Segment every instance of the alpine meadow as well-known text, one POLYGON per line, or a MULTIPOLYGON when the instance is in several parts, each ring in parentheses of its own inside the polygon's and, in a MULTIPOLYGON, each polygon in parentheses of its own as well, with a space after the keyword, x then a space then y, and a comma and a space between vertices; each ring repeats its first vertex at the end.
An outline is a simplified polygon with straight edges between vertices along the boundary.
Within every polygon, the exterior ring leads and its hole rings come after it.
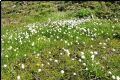
POLYGON ((1 80, 120 80, 120 1, 63 1, 1 1, 1 80))

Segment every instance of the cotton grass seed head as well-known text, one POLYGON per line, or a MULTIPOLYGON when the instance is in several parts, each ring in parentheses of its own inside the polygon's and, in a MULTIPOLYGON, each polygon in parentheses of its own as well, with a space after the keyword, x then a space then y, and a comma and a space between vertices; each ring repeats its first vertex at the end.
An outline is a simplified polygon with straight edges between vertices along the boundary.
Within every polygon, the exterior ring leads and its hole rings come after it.
POLYGON ((24 64, 22 64, 21 67, 23 70, 25 68, 24 64))
POLYGON ((61 70, 61 73, 64 74, 64 70, 61 70))
POLYGON ((120 77, 118 76, 115 77, 117 78, 115 79, 120 80, 120 77))
POLYGON ((116 76, 112 75, 112 79, 115 79, 115 77, 116 76))
POLYGON ((20 80, 20 76, 18 74, 17 79, 18 80, 20 80))
POLYGON ((3 67, 6 68, 7 66, 8 65, 4 64, 3 67))
POLYGON ((38 69, 38 72, 41 72, 41 69, 38 69))
POLYGON ((83 59, 85 59, 85 56, 83 55, 80 57, 83 59))
POLYGON ((58 60, 54 60, 54 62, 58 63, 58 60))
POLYGON ((77 75, 74 71, 73 75, 77 75))
POLYGON ((110 71, 108 71, 108 74, 112 74, 112 72, 110 71))

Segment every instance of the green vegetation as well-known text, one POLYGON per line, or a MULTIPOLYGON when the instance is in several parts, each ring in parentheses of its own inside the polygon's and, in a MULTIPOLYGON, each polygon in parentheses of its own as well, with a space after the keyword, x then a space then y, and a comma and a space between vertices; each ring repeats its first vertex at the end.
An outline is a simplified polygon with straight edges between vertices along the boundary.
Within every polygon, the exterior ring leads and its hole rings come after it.
POLYGON ((1 1, 2 9, 2 27, 1 44, 2 48, 1 57, 1 74, 1 80, 120 80, 120 27, 119 16, 120 12, 116 10, 120 8, 119 1, 110 2, 86 1, 85 2, 81 1, 80 2, 76 1, 47 1, 49 2, 43 1, 44 2, 38 1, 31 2, 21 1, 22 2, 14 1, 15 2, 7 1, 5 2, 1 1))
POLYGON ((76 13, 75 17, 79 17, 79 18, 87 16, 90 16, 94 14, 94 12, 92 10, 88 9, 81 9, 80 11, 76 13))

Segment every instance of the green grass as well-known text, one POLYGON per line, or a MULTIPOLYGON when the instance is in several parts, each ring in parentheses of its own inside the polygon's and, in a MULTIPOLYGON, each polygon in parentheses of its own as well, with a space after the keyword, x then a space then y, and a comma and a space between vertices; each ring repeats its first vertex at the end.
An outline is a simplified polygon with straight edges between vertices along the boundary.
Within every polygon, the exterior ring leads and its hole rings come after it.
POLYGON ((119 57, 120 57, 119 53, 120 43, 118 39, 113 37, 114 32, 118 32, 120 31, 119 27, 119 23, 114 24, 110 21, 104 20, 90 20, 92 21, 85 22, 81 24, 74 28, 68 29, 67 26, 63 27, 56 28, 57 27, 49 27, 52 25, 50 24, 46 27, 38 25, 37 31, 39 31, 37 33, 32 35, 30 31, 26 27, 16 28, 6 29, 6 31, 1 30, 3 31, 2 38, 3 42, 5 43, 2 43, 2 54, 2 65, 7 64, 6 68, 2 67, 2 80, 11 80, 11 79, 15 80, 18 75, 20 75, 22 80, 30 80, 36 77, 32 76, 34 75, 43 80, 69 80, 67 79, 74 80, 87 80, 96 78, 97 79, 108 80, 112 80, 111 75, 108 74, 108 71, 111 71, 113 75, 118 76, 120 76, 119 65, 120 67, 119 61, 120 61, 119 57), (93 61, 91 60, 91 56, 90 51, 97 51, 98 53, 99 54, 95 55, 95 60, 93 61), (80 51, 85 53, 85 59, 82 59, 82 63, 77 60, 81 59, 81 55, 80 51), (66 52, 61 48, 69 49, 70 53, 71 53, 70 56, 67 56, 66 52), (21 44, 19 43, 19 39, 18 36, 21 33, 23 43, 21 44), (26 31, 30 35, 29 39, 25 39, 25 33, 26 31), (88 32, 85 32, 80 28, 89 29, 91 33, 90 35, 88 32), (21 64, 25 64, 25 68, 23 71, 21 68, 21 64), (65 71, 64 75, 60 73, 61 69, 65 71), (10 35, 13 35, 13 38, 11 40, 9 39, 10 35), (12 46, 12 50, 6 50, 11 46, 12 46), (37 69, 41 68, 41 72, 38 72, 37 69), (34 42, 36 46, 32 46, 32 42, 34 42), (70 45, 69 45, 63 41, 67 41, 70 45), (5 34, 8 29, 8 35, 5 34), (98 44, 101 43, 99 42, 107 44, 106 45, 102 44, 98 44), (53 62, 48 59, 52 58, 53 62), (112 26, 116 26, 113 30, 112 26), (59 28, 61 29, 61 32, 58 31, 59 28), (92 41, 91 39, 93 36, 94 40, 92 41), (17 47, 19 49, 15 51, 14 51, 17 47), (114 47, 115 51, 111 51, 114 47), (58 63, 54 61, 54 60, 58 60, 58 63), (96 34, 96 37, 91 35, 96 34), (5 57, 5 55, 8 55, 8 58, 5 57), (83 63, 86 63, 86 66, 83 65, 83 63), (98 62, 101 64, 96 64, 96 62, 98 62), (110 40, 106 41, 109 37, 110 40), (77 73, 74 76, 73 73, 77 73), (79 43, 75 42, 77 40, 79 43), (40 55, 37 57, 38 53, 40 55), (18 40, 13 39, 17 38, 18 40), (62 42, 61 40, 62 38, 63 40, 62 42), (40 64, 39 66, 36 64, 40 64), (88 68, 88 70, 84 69, 88 68), (66 34, 63 33, 66 32, 66 34), (4 34, 5 37, 3 37, 4 34), (53 35, 53 37, 50 36, 53 35), (56 37, 59 36, 59 38, 56 37), (10 41, 10 43, 7 42, 10 41), (73 44, 70 44, 72 42, 73 44), (59 54, 62 53, 62 55, 59 54), (44 64, 44 66, 41 65, 44 64), (90 46, 92 45, 93 47, 90 46))
MULTIPOLYGON (((2 46, 1 57, 1 80, 17 80, 17 77, 20 76, 21 80, 113 80, 115 75, 116 80, 120 77, 120 26, 119 22, 106 19, 98 19, 94 15, 94 19, 90 19, 90 21, 82 22, 80 25, 78 21, 74 27, 71 27, 77 20, 72 21, 69 23, 64 24, 65 21, 73 20, 77 10, 84 9, 87 4, 90 8, 91 2, 87 2, 77 4, 73 2, 74 6, 70 6, 71 2, 65 3, 62 7, 67 11, 58 11, 59 5, 64 4, 60 2, 55 2, 49 1, 51 2, 30 2, 25 4, 21 6, 19 2, 2 2, 2 18, 3 20, 1 30, 2 35, 1 36, 2 40, 1 48, 2 46), (13 5, 16 5, 17 7, 12 8, 13 5), (54 21, 59 22, 53 24, 54 21), (22 65, 24 65, 24 69, 22 69, 22 65), (64 70, 64 73, 60 72, 64 70), (75 8, 76 10, 71 10, 75 8), (10 19, 10 24, 9 22, 10 19)), ((100 3, 98 2, 92 2, 94 4, 91 7, 97 6, 99 13, 100 3)), ((119 5, 117 3, 116 8, 117 9, 119 5)), ((86 12, 82 12, 86 15, 86 12)), ((104 3, 101 4, 104 5, 104 3)), ((77 14, 80 15, 82 14, 77 14)))

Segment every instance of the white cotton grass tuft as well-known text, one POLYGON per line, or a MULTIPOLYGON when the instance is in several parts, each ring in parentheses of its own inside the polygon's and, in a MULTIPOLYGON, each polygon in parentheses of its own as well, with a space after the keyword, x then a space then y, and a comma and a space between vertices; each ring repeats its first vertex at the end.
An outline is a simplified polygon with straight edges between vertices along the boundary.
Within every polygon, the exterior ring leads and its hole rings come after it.
POLYGON ((108 71, 108 74, 112 74, 112 72, 110 71, 108 71))
POLYGON ((17 80, 21 80, 19 74, 17 77, 17 80))
POLYGON ((84 59, 85 59, 84 52, 81 52, 81 58, 84 59))
POLYGON ((37 54, 38 58, 40 55, 41 54, 37 54))
POLYGON ((63 53, 60 53, 60 55, 63 55, 63 53))
POLYGON ((48 53, 51 54, 51 52, 48 53))
POLYGON ((84 52, 81 52, 82 55, 84 55, 84 52))
POLYGON ((84 66, 86 66, 86 63, 83 63, 84 66))
POLYGON ((58 60, 54 60, 54 62, 58 63, 58 60))
POLYGON ((43 68, 44 65, 45 64, 41 64, 43 68))
POLYGON ((84 69, 87 70, 88 70, 88 68, 84 69))
POLYGON ((97 55, 99 53, 97 51, 93 51, 95 52, 93 53, 97 55))
POLYGON ((70 53, 68 49, 64 49, 63 47, 63 49, 67 54, 69 57, 70 53))
POLYGON ((11 46, 7 49, 10 50, 12 49, 12 46, 11 46))
POLYGON ((72 61, 76 60, 74 59, 76 58, 72 58, 72 61))
POLYGON ((85 59, 85 56, 83 55, 80 57, 83 59, 85 59))
POLYGON ((32 42, 32 46, 36 45, 34 44, 36 43, 32 42))
POLYGON ((6 68, 7 66, 8 65, 4 64, 3 67, 6 68))
POLYGON ((24 54, 25 57, 28 55, 24 54))
POLYGON ((74 71, 73 75, 77 75, 74 71))
POLYGON ((24 64, 22 64, 21 67, 23 70, 25 68, 24 64))
POLYGON ((115 52, 116 51, 114 48, 111 50, 115 52))
POLYGON ((64 74, 64 70, 59 71, 63 74, 64 74))
POLYGON ((41 72, 41 69, 38 69, 38 72, 41 72))
POLYGON ((118 76, 115 77, 117 78, 115 79, 120 80, 120 77, 118 76))
POLYGON ((5 55, 6 58, 8 58, 8 55, 5 55))
POLYGON ((49 64, 51 63, 47 62, 48 65, 51 65, 49 64))
POLYGON ((95 55, 92 55, 91 57, 93 61, 95 56, 95 55))
POLYGON ((82 62, 82 60, 80 59, 77 61, 82 62))
POLYGON ((51 58, 48 60, 52 61, 54 59, 51 58))
POLYGON ((92 51, 89 53, 93 54, 95 52, 92 51))
POLYGON ((115 77, 116 76, 112 75, 112 79, 115 79, 115 77))

